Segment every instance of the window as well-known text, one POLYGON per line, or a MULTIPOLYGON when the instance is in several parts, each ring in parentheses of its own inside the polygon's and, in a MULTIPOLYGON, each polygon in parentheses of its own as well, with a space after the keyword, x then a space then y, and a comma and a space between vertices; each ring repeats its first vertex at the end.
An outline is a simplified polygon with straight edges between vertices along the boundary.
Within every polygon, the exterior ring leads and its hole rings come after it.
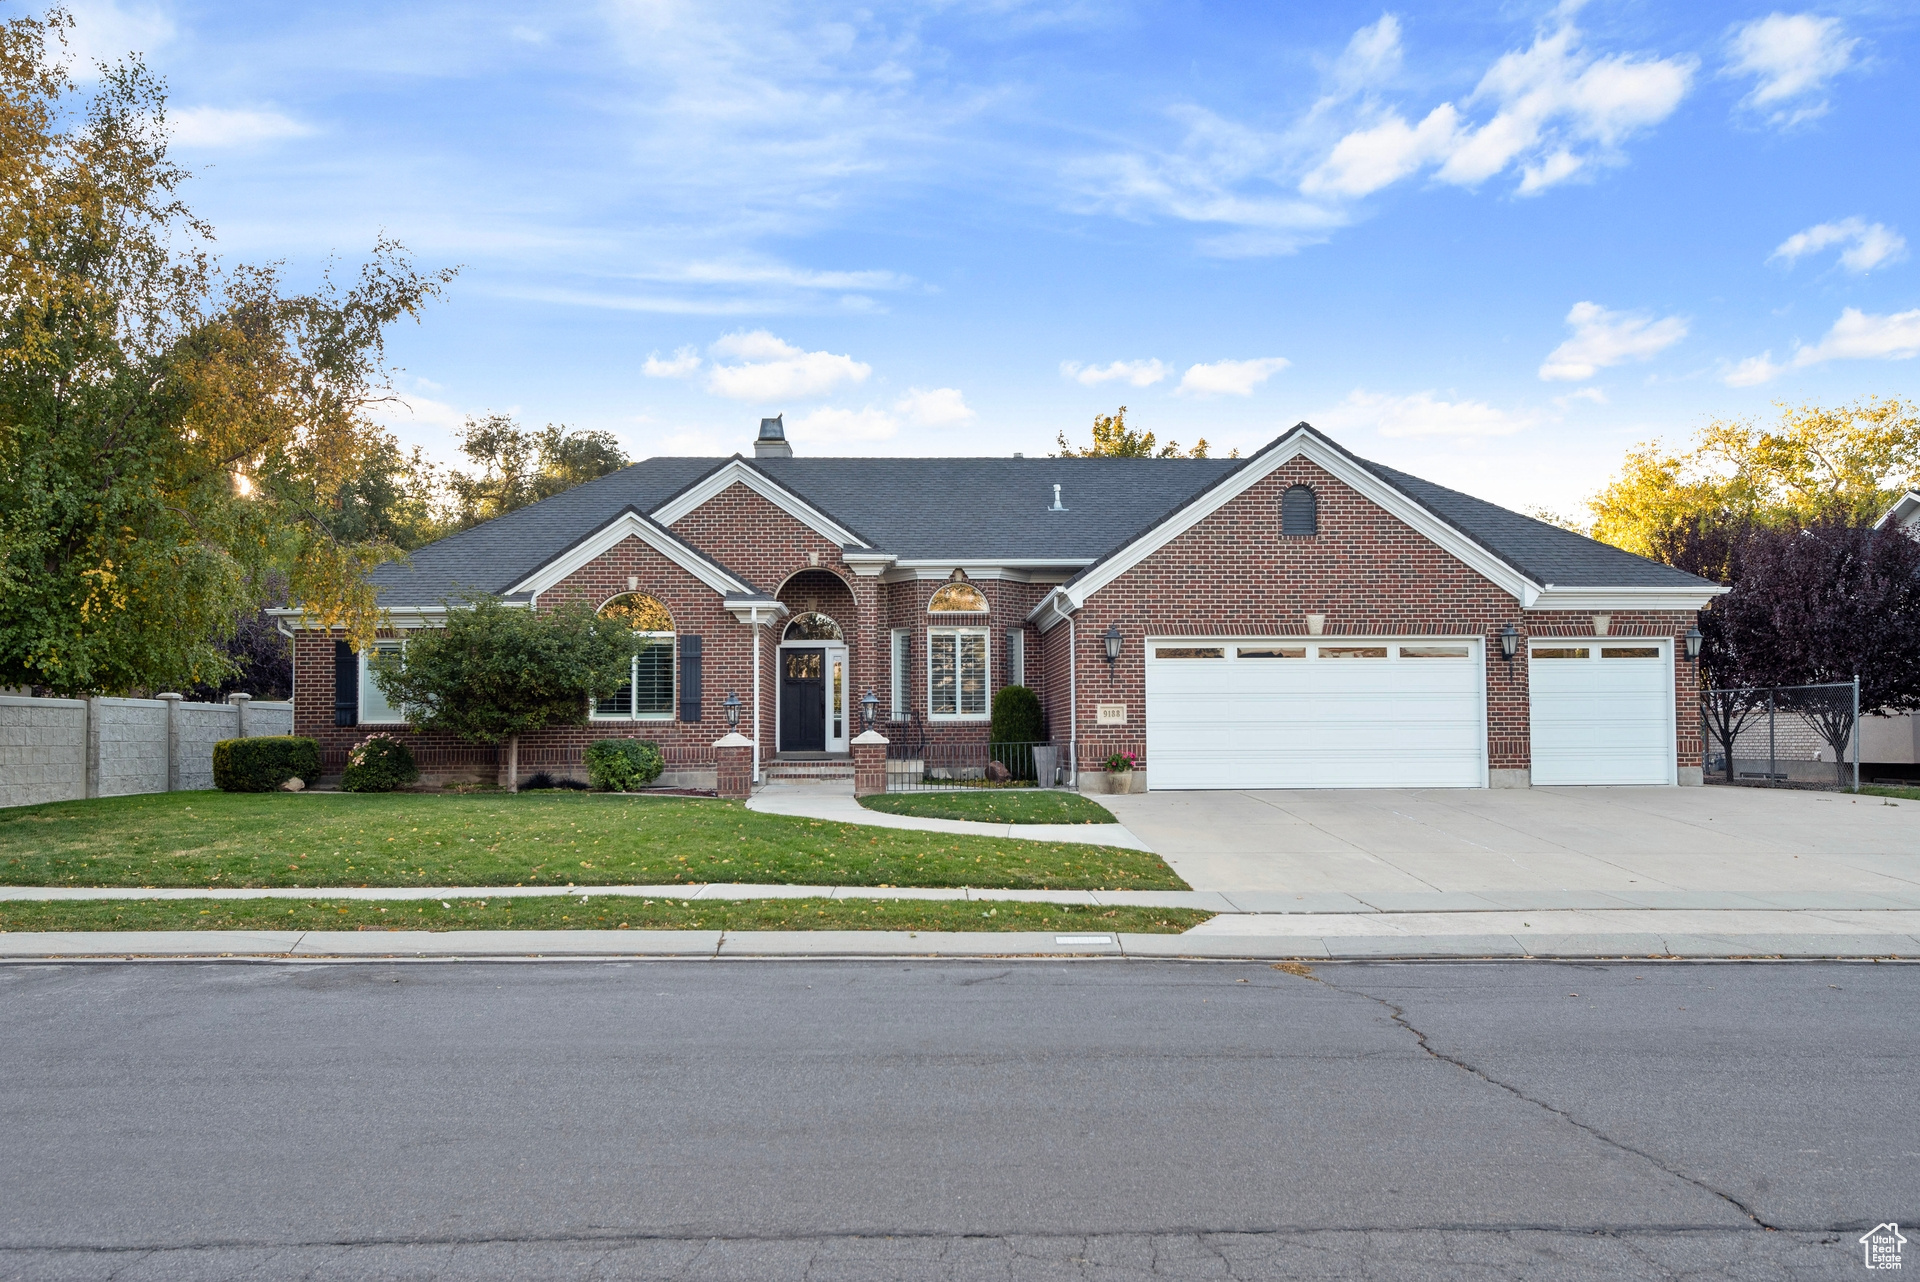
POLYGON ((893 721, 906 721, 910 718, 909 682, 910 642, 911 630, 907 628, 894 628, 891 633, 891 689, 890 714, 893 721))
POLYGON ((1656 646, 1639 646, 1635 647, 1603 647, 1601 651, 1601 659, 1657 659, 1661 657, 1661 649, 1656 646))
POLYGON ((1388 658, 1386 646, 1320 646, 1317 656, 1321 659, 1383 659, 1388 658))
POLYGON ((985 718, 987 714, 988 665, 989 635, 985 630, 952 630, 930 631, 928 669, 929 715, 935 718, 985 718))
POLYGON ((362 723, 385 724, 400 724, 408 721, 404 711, 390 703, 372 675, 375 670, 390 669, 400 661, 405 643, 400 640, 381 640, 375 642, 371 650, 361 652, 360 695, 359 719, 362 723))
POLYGON ((1022 686, 1026 686, 1024 643, 1025 633, 1023 629, 1009 629, 1006 636, 1007 646, 1007 684, 1022 686))
POLYGON ((1237 648, 1237 657, 1241 659, 1304 659, 1307 653, 1305 646, 1243 646, 1237 648))
POLYGON ((990 609, 985 597, 978 589, 966 582, 951 582, 941 588, 933 595, 928 608, 931 613, 952 612, 986 613, 990 609))
POLYGON ((1226 656, 1224 647, 1180 647, 1156 646, 1154 658, 1163 660, 1172 659, 1222 659, 1226 656))
POLYGON ((786 627, 781 638, 785 641, 841 641, 844 634, 838 624, 826 615, 813 612, 797 615, 786 627))
POLYGON ((1401 659, 1425 659, 1468 658, 1471 652, 1466 645, 1425 645, 1423 646, 1400 646, 1400 655, 1401 659))
POLYGON ((1286 537, 1311 537, 1317 535, 1317 496, 1311 488, 1305 485, 1293 485, 1284 492, 1281 502, 1281 534, 1286 537))
POLYGON ((593 699, 592 716, 597 720, 644 719, 669 720, 674 714, 675 672, 674 623, 664 604, 648 595, 635 592, 614 598, 601 607, 599 616, 628 626, 633 644, 628 681, 609 694, 593 699))
POLYGON ((1589 647, 1566 647, 1536 648, 1530 651, 1532 659, 1555 660, 1584 660, 1590 657, 1589 647))

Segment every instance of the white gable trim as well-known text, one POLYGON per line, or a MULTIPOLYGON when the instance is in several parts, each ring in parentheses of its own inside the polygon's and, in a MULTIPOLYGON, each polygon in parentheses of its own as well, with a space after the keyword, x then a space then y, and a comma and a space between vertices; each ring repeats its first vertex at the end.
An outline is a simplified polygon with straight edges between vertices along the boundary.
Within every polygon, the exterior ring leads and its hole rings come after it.
POLYGON ((1700 610, 1715 597, 1731 591, 1728 586, 1706 585, 1696 588, 1639 587, 1607 588, 1559 587, 1549 584, 1539 594, 1531 609, 1545 611, 1607 612, 1641 610, 1700 610))
POLYGON ((1357 464, 1303 425, 1292 430, 1273 446, 1158 525, 1093 568, 1080 579, 1058 590, 1068 611, 1081 608, 1087 599, 1292 460, 1302 455, 1530 608, 1542 587, 1418 503, 1357 464))
POLYGON ((630 537, 638 539, 722 596, 755 594, 755 588, 722 569, 655 522, 629 509, 514 585, 509 592, 531 592, 536 597, 630 537))
POLYGON ((741 484, 839 547, 871 547, 866 541, 741 459, 736 457, 648 514, 663 526, 670 526, 716 497, 734 484, 741 484))
POLYGON ((1875 522, 1875 529, 1884 527, 1891 522, 1920 537, 1920 491, 1909 491, 1875 522))

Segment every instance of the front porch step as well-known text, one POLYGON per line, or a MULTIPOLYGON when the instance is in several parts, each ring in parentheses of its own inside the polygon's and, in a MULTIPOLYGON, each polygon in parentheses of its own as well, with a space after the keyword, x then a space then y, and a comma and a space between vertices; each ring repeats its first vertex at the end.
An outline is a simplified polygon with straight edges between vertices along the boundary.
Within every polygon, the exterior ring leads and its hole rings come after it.
POLYGON ((850 754, 806 754, 789 757, 777 757, 763 766, 763 776, 769 780, 800 780, 851 779, 854 775, 854 767, 850 754))

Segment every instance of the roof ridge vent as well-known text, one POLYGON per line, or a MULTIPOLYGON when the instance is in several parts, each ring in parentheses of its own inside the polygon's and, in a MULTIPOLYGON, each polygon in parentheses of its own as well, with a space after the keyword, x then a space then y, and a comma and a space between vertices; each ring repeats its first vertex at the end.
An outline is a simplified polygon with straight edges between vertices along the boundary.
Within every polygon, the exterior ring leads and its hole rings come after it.
POLYGON ((1068 511, 1062 501, 1062 485, 1057 483, 1052 486, 1054 493, 1054 499, 1050 511, 1068 511))
POLYGON ((763 417, 760 422, 759 432, 755 444, 755 458, 790 458, 794 455, 791 446, 785 439, 783 414, 770 417, 763 417))

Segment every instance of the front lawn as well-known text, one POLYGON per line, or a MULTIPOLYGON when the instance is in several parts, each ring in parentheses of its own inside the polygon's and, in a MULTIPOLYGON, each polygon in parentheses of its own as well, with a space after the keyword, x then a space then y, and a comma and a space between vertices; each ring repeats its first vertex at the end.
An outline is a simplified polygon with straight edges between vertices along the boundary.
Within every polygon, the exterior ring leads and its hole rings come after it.
POLYGON ((177 887, 445 886, 747 883, 1022 888, 1187 889, 1157 855, 1121 848, 955 835, 841 824, 753 812, 731 801, 570 793, 444 795, 422 794, 239 794, 180 792, 0 809, 0 884, 177 887))
POLYGON ((1900 799, 1920 801, 1920 786, 1910 787, 1874 785, 1863 785, 1859 791, 1863 794, 1900 799))
POLYGON ((859 799, 861 806, 886 813, 931 818, 1013 824, 1108 824, 1118 822, 1106 808, 1076 793, 1054 790, 1008 788, 876 795, 859 799))
POLYGON ((1012 902, 793 899, 748 901, 645 899, 614 895, 578 897, 563 894, 526 898, 370 902, 359 900, 184 900, 27 902, 0 901, 0 931, 323 930, 691 930, 1118 931, 1134 933, 1180 933, 1213 916, 1209 912, 1187 909, 1083 907, 1012 902))

